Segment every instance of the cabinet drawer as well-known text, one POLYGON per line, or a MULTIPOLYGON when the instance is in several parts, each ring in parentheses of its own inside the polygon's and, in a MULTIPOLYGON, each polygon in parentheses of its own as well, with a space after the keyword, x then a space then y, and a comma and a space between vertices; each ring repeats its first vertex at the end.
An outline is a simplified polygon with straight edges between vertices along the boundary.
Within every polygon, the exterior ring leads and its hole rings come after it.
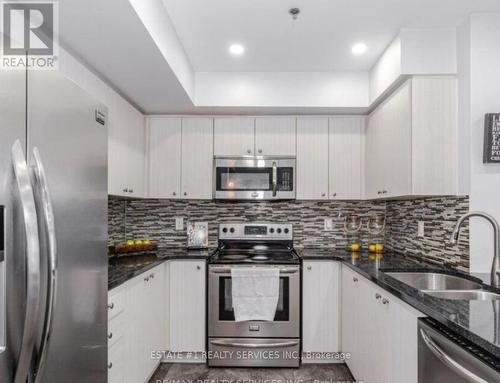
POLYGON ((127 363, 125 359, 126 355, 125 350, 125 343, 122 339, 122 341, 117 341, 113 346, 108 349, 108 383, 122 383, 126 382, 126 373, 127 363))
POLYGON ((126 313, 122 312, 118 315, 117 315, 108 321, 108 347, 111 347, 121 339, 125 333, 125 325, 126 327, 125 318, 125 314, 126 313))
POLYGON ((123 312, 125 307, 126 302, 125 297, 125 291, 120 292, 108 295, 108 320, 109 320, 115 317, 119 314, 123 312))

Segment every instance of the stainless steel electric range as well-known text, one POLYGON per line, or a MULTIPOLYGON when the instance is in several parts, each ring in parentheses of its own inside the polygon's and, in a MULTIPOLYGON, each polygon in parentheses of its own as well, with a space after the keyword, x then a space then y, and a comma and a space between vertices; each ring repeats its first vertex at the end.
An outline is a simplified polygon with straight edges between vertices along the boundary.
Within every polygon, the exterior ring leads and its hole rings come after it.
POLYGON ((300 338, 301 314, 301 276, 300 259, 293 247, 293 228, 291 224, 268 223, 226 223, 219 226, 219 247, 209 258, 208 275, 208 366, 282 367, 299 367, 301 345, 300 338), (232 267, 268 268, 278 268, 280 281, 279 286, 279 300, 275 316, 273 321, 255 321, 235 322, 232 303, 231 282, 231 271, 232 267))

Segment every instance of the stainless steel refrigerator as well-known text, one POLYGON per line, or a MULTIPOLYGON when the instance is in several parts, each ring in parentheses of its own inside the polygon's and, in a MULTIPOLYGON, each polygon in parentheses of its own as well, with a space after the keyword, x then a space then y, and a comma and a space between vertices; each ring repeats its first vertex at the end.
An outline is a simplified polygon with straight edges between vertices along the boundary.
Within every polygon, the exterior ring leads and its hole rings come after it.
POLYGON ((0 363, 0 383, 68 383, 98 383, 107 381, 107 130, 104 121, 106 108, 57 71, 27 70, 0 70, 0 216, 0 363))

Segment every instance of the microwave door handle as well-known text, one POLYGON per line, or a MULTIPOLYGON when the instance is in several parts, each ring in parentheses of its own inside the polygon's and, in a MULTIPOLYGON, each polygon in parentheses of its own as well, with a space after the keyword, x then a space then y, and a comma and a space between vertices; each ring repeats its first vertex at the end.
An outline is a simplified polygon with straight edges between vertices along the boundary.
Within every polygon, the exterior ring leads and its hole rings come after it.
POLYGON ((272 194, 274 198, 277 194, 277 165, 276 161, 273 161, 272 166, 272 194))
POLYGON ((467 380, 474 383, 488 383, 487 381, 481 378, 474 373, 464 367, 444 352, 444 350, 438 346, 428 334, 422 329, 420 329, 420 334, 425 344, 429 349, 442 363, 462 377, 467 380))
POLYGON ((38 148, 33 148, 32 169, 35 181, 35 185, 38 186, 41 203, 44 224, 46 229, 48 252, 48 279, 46 295, 47 299, 46 310, 44 320, 43 334, 39 348, 39 357, 36 369, 36 376, 35 383, 40 382, 46 362, 47 352, 47 346, 52 331, 53 315, 56 297, 57 277, 57 244, 55 230, 54 216, 53 207, 45 171, 38 148))
POLYGON ((36 341, 36 332, 38 321, 40 306, 40 248, 37 213, 30 176, 21 143, 18 139, 13 145, 11 151, 11 155, 16 183, 19 190, 20 204, 22 210, 26 240, 26 274, 27 278, 26 285, 26 307, 21 344, 13 383, 25 383, 31 374, 31 366, 34 349, 36 341))

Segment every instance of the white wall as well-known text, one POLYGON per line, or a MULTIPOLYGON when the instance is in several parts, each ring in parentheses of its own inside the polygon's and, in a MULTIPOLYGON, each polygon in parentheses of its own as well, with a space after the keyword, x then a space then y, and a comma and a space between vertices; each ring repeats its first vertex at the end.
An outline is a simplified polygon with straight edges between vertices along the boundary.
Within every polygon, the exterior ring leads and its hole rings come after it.
POLYGON ((401 44, 401 40, 398 35, 390 44, 370 71, 369 82, 370 103, 374 101, 380 96, 394 83, 395 83, 402 73, 401 58, 402 49, 401 44))
MULTIPOLYGON (((491 214, 500 222, 500 164, 483 164, 482 160, 484 124, 484 114, 491 112, 500 112, 500 14, 474 14, 466 24, 460 27, 458 35, 460 39, 458 52, 461 90, 462 94, 460 100, 462 107, 466 108, 461 114, 470 128, 469 133, 471 154, 470 163, 470 209, 484 211, 491 214)), ((491 268, 493 249, 492 231, 489 224, 479 219, 471 219, 471 272, 488 272, 491 268)))
POLYGON ((363 72, 235 72, 196 72, 196 89, 195 106, 203 106, 268 107, 367 107, 369 102, 368 89, 368 73, 363 72))

